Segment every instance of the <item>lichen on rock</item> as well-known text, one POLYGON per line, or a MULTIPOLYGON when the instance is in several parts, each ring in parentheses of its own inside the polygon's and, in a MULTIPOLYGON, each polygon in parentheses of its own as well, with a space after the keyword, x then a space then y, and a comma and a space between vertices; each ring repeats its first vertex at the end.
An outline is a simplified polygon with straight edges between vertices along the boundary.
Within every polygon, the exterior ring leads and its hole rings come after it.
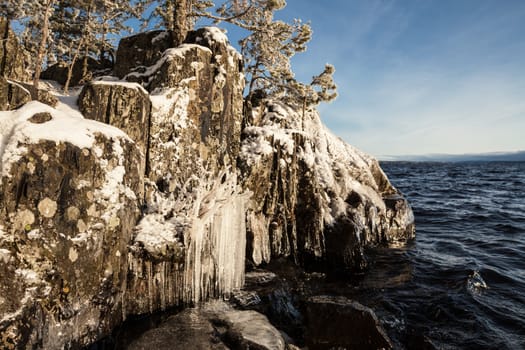
POLYGON ((140 153, 131 140, 122 132, 109 126, 91 121, 78 120, 37 102, 32 102, 2 118, 1 151, 2 168, 0 206, 0 221, 2 225, 0 248, 9 255, 8 261, 0 262, 2 285, 9 279, 13 281, 12 289, 2 294, 8 297, 0 305, 2 342, 10 349, 37 343, 46 348, 61 348, 67 344, 94 341, 102 334, 107 333, 122 320, 121 298, 115 298, 123 288, 127 271, 125 261, 115 253, 126 250, 134 224, 138 218, 143 184, 139 165, 140 153), (37 111, 53 116, 48 122, 34 124, 31 120, 37 111), (110 214, 118 219, 118 225, 114 225, 102 215, 91 215, 89 208, 94 205, 97 212, 110 214), (62 126, 67 129, 60 133, 62 126))

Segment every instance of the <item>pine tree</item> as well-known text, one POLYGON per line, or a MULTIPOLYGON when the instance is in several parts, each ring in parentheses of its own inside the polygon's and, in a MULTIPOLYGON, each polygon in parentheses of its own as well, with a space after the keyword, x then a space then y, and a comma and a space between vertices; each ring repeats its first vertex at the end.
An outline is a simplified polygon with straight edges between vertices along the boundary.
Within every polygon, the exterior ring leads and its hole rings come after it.
POLYGON ((303 88, 294 78, 294 74, 291 68, 290 60, 295 54, 306 50, 306 45, 311 37, 312 31, 310 26, 298 19, 294 20, 292 24, 274 20, 274 12, 285 7, 287 3, 283 0, 259 0, 241 1, 226 1, 222 6, 217 9, 218 16, 214 16, 204 13, 203 16, 213 19, 217 22, 226 21, 249 31, 251 33, 239 42, 245 62, 245 72, 247 79, 247 98, 249 102, 257 91, 263 91, 267 95, 292 100, 292 97, 299 93, 295 90, 303 88))
POLYGON ((314 93, 312 97, 311 104, 317 104, 321 102, 330 102, 334 100, 337 96, 337 87, 333 79, 333 75, 335 72, 335 67, 330 64, 326 64, 324 69, 322 73, 314 77, 310 85, 312 86, 314 93))
POLYGON ((200 0, 167 0, 161 2, 162 6, 157 7, 153 14, 161 18, 161 22, 165 28, 172 29, 178 37, 177 41, 181 42, 193 25, 195 18, 203 17, 213 20, 217 23, 226 22, 236 25, 248 31, 249 35, 239 42, 245 65, 245 74, 247 81, 247 101, 250 102, 255 95, 263 95, 269 97, 279 98, 289 103, 305 107, 333 100, 336 96, 336 87, 333 79, 334 67, 328 64, 322 73, 314 78, 311 84, 307 85, 297 81, 292 70, 290 60, 295 54, 306 51, 306 44, 310 41, 312 33, 310 25, 297 19, 290 23, 274 19, 274 13, 287 5, 285 0, 226 0, 215 10, 216 14, 212 14, 208 9, 214 6, 213 2, 200 0))
POLYGON ((132 17, 140 17, 141 9, 140 4, 133 4, 129 1, 111 0, 65 0, 58 4, 53 17, 54 39, 54 52, 57 61, 61 62, 68 67, 67 79, 64 85, 64 92, 68 91, 72 76, 79 59, 82 59, 82 79, 88 78, 88 59, 92 58, 104 63, 108 61, 107 55, 112 51, 114 44, 110 39, 131 30, 124 22, 132 17))
POLYGON ((140 19, 146 3, 142 1, 103 0, 101 6, 98 6, 99 26, 96 30, 97 34, 98 57, 100 61, 109 60, 107 56, 113 49, 116 45, 115 38, 120 36, 124 33, 132 32, 132 28, 125 22, 132 18, 140 19))
POLYGON ((154 8, 150 16, 145 21, 143 27, 148 26, 153 19, 161 19, 156 27, 163 27, 166 29, 173 31, 175 42, 181 44, 184 40, 188 32, 193 29, 195 22, 198 17, 203 17, 205 14, 212 15, 206 10, 214 5, 213 1, 205 0, 175 0, 153 1, 150 0, 143 3, 143 7, 147 8, 153 6, 154 8))
POLYGON ((25 17, 25 13, 27 8, 28 1, 24 0, 16 1, 18 0, 3 0, 0 3, 0 16, 7 19, 8 22, 25 17))

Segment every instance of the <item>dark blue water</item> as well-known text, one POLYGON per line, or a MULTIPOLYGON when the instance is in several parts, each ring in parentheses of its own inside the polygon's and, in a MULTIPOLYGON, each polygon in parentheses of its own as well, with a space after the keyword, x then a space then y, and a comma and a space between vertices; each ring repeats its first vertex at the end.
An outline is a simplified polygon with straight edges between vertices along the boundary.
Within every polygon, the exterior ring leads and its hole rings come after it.
POLYGON ((374 258, 369 272, 362 284, 369 303, 383 320, 390 335, 398 342, 406 344, 412 335, 424 335, 441 349, 525 349, 525 163, 416 163, 386 162, 381 164, 393 184, 407 196, 413 208, 416 220, 417 239, 407 246, 390 249, 379 249, 370 253, 374 258))

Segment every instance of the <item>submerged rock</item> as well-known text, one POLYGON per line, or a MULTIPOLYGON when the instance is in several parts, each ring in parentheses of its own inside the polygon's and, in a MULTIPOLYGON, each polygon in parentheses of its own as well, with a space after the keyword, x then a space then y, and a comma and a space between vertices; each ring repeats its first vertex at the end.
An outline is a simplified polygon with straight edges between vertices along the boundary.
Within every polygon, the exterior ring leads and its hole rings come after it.
POLYGON ((169 318, 158 327, 147 331, 129 346, 128 350, 161 349, 244 349, 277 350, 285 350, 286 343, 278 330, 270 324, 265 316, 254 311, 244 311, 234 310, 226 304, 221 302, 213 302, 198 308, 187 309, 169 318))
POLYGON ((351 349, 393 349, 392 343, 386 334, 373 311, 357 302, 341 297, 321 296, 317 296, 309 299, 306 304, 306 342, 309 348, 314 349, 332 349, 336 348, 351 349))

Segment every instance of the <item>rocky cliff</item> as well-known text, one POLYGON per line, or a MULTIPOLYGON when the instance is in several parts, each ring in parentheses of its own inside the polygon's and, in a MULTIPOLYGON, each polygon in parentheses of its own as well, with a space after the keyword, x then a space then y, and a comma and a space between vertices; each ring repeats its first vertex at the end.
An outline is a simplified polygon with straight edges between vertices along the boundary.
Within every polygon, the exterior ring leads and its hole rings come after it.
POLYGON ((411 239, 414 234, 412 211, 406 201, 389 182, 376 160, 342 141, 325 128, 316 110, 298 111, 277 101, 269 101, 265 105, 254 110, 250 118, 251 122, 244 130, 240 157, 244 186, 254 192, 247 215, 249 245, 248 249, 254 263, 258 265, 280 256, 291 256, 298 263, 309 268, 341 272, 353 272, 363 269, 366 265, 363 251, 365 247, 380 243, 411 239))
POLYGON ((322 124, 316 110, 300 112, 278 101, 269 101, 250 111, 243 111, 244 79, 240 55, 230 46, 225 35, 216 28, 204 28, 189 34, 185 43, 174 48, 171 32, 160 31, 141 34, 121 40, 114 74, 83 85, 78 97, 78 111, 68 96, 60 96, 55 108, 34 101, 18 100, 0 106, 7 112, 0 112, 0 281, 0 341, 8 348, 77 348, 102 338, 130 315, 147 313, 228 295, 244 286, 245 258, 253 265, 265 264, 278 257, 285 257, 308 269, 351 272, 365 267, 364 247, 414 237, 413 216, 408 204, 390 184, 376 161, 331 134, 322 124))

